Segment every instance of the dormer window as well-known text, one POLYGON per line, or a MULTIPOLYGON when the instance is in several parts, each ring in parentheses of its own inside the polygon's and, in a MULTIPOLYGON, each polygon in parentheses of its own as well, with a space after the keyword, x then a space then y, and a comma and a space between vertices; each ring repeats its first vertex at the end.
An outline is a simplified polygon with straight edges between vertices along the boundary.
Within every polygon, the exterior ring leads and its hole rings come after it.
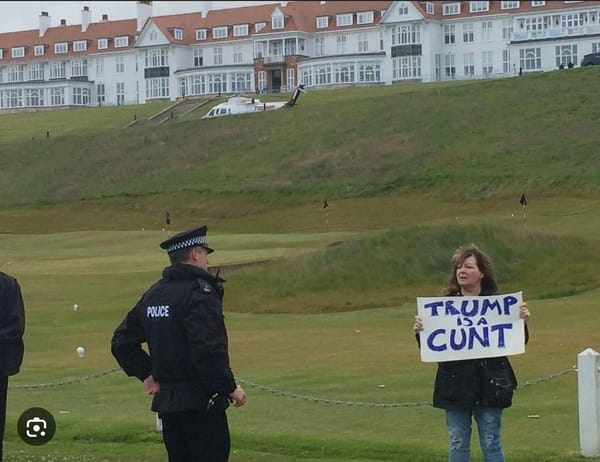
POLYGON ((11 53, 12 58, 20 58, 25 56, 25 47, 15 47, 17 48, 12 48, 11 53))
POLYGON ((35 45, 34 50, 34 55, 37 56, 43 56, 45 52, 45 46, 43 45, 35 45))
POLYGON ((443 4, 443 10, 442 14, 445 16, 450 15, 456 15, 460 14, 460 3, 450 3, 448 4, 443 4))
POLYGON ((128 46, 129 44, 129 38, 130 37, 126 36, 115 37, 115 48, 123 48, 128 46))
POLYGON ((227 31, 227 26, 221 26, 223 27, 219 27, 213 28, 213 38, 216 39, 226 38, 228 30, 227 31))
POLYGON ((254 24, 254 33, 260 32, 267 24, 266 22, 256 22, 258 23, 254 24))
POLYGON ((408 15, 409 11, 409 9, 407 5, 405 4, 401 4, 398 9, 398 14, 401 15, 408 15))
POLYGON ((196 32, 196 39, 197 41, 206 40, 207 36, 207 29, 197 29, 196 32))
POLYGON ((73 49, 75 52, 79 52, 86 51, 87 49, 87 41, 83 40, 79 41, 75 41, 73 44, 73 49))
POLYGON ((176 40, 183 40, 183 29, 178 28, 174 28, 176 29, 173 29, 173 35, 176 40))
POLYGON ((67 42, 63 42, 61 43, 56 43, 54 47, 54 50, 55 54, 67 53, 68 51, 68 44, 67 42))
POLYGON ((369 24, 374 22, 374 16, 373 11, 370 11, 366 12, 361 12, 357 13, 357 24, 369 24))
POLYGON ((277 15, 272 17, 272 29, 283 29, 284 27, 284 19, 283 15, 277 15))
POLYGON ((339 26, 348 26, 353 24, 353 16, 350 12, 350 14, 341 14, 336 16, 336 25, 339 26))
POLYGON ((317 17, 317 28, 327 28, 328 26, 329 21, 329 17, 327 16, 320 16, 322 17, 317 17))
POLYGON ((470 1, 469 4, 469 13, 485 12, 489 11, 489 1, 470 1))
POLYGON ((249 35, 248 34, 248 27, 247 23, 242 25, 235 25, 233 29, 233 33, 234 37, 245 36, 249 35))
POLYGON ((501 10, 511 9, 515 9, 520 7, 520 1, 501 1, 501 10))
POLYGON ((107 49, 108 47, 108 39, 106 38, 100 38, 102 39, 98 39, 98 49, 107 49))
POLYGON ((427 14, 429 14, 433 15, 434 13, 434 3, 432 2, 426 2, 426 10, 427 14))
POLYGON ((0 48, 0 59, 3 59, 4 57, 4 50, 0 48))
POLYGON ((151 41, 155 41, 158 37, 158 33, 154 30, 152 30, 149 35, 149 40, 151 41))

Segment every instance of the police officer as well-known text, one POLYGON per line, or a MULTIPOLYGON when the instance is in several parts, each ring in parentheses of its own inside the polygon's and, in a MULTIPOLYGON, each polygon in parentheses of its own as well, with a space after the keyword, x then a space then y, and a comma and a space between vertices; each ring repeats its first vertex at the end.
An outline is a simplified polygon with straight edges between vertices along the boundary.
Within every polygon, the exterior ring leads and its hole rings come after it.
POLYGON ((206 240, 207 227, 203 226, 176 235, 159 245, 168 252, 171 264, 163 270, 162 278, 146 292, 115 331, 112 340, 112 353, 127 375, 137 377, 143 384, 145 392, 153 396, 151 409, 162 419, 163 439, 171 462, 227 462, 230 450, 230 437, 225 409, 232 403, 237 407, 245 405, 246 393, 236 383, 229 364, 228 341, 222 310, 223 280, 207 271, 209 253, 213 252, 206 240), (147 343, 149 354, 142 349, 142 343, 147 343))
POLYGON ((23 359, 24 350, 23 337, 25 326, 25 318, 23 301, 20 287, 16 279, 0 271, 0 462, 3 457, 3 439, 5 427, 8 381, 8 376, 18 373, 23 359))

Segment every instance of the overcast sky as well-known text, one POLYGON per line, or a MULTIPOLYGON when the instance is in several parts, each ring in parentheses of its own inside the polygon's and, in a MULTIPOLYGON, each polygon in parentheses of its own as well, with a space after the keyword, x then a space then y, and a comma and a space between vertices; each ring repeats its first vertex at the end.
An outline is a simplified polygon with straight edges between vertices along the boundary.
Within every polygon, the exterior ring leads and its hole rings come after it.
MULTIPOLYGON (((103 14, 108 14, 109 20, 124 19, 135 19, 137 14, 136 1, 0 1, 0 33, 39 28, 39 16, 42 11, 47 11, 51 18, 51 26, 59 25, 61 19, 66 19, 67 24, 81 24, 81 12, 84 6, 89 6, 92 16, 92 22, 99 22, 103 14)), ((155 16, 199 11, 199 6, 203 1, 153 1, 153 12, 155 16)), ((274 1, 212 1, 212 9, 227 8, 238 6, 245 6, 255 3, 278 3, 274 1)))

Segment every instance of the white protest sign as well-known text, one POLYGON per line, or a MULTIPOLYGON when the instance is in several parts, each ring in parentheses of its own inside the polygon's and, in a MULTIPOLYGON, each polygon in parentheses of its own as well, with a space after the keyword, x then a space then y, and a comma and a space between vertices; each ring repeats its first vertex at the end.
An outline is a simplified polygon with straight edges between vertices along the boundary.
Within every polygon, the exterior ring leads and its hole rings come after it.
POLYGON ((520 307, 522 303, 522 291, 513 294, 471 297, 417 297, 418 314, 422 321, 423 329, 420 334, 420 343, 421 361, 426 362, 437 362, 514 355, 524 353, 525 348, 524 322, 520 317, 520 307))

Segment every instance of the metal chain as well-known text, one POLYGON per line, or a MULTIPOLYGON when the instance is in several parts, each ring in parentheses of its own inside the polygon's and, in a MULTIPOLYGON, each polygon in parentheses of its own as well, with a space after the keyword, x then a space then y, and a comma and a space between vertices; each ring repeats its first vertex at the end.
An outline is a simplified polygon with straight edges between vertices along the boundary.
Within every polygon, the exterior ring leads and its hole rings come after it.
MULTIPOLYGON (((240 378, 236 378, 237 382, 245 386, 256 389, 287 398, 312 402, 339 405, 376 408, 389 408, 431 406, 432 401, 402 402, 382 403, 370 402, 338 400, 305 395, 278 389, 259 384, 240 378)), ((105 371, 85 376, 54 382, 33 384, 15 385, 9 385, 9 389, 15 390, 45 388, 49 388, 80 383, 103 377, 122 370, 119 368, 114 368, 105 371)), ((524 384, 519 385, 518 389, 549 381, 577 370, 576 366, 572 366, 571 368, 542 377, 527 380, 524 384)))

